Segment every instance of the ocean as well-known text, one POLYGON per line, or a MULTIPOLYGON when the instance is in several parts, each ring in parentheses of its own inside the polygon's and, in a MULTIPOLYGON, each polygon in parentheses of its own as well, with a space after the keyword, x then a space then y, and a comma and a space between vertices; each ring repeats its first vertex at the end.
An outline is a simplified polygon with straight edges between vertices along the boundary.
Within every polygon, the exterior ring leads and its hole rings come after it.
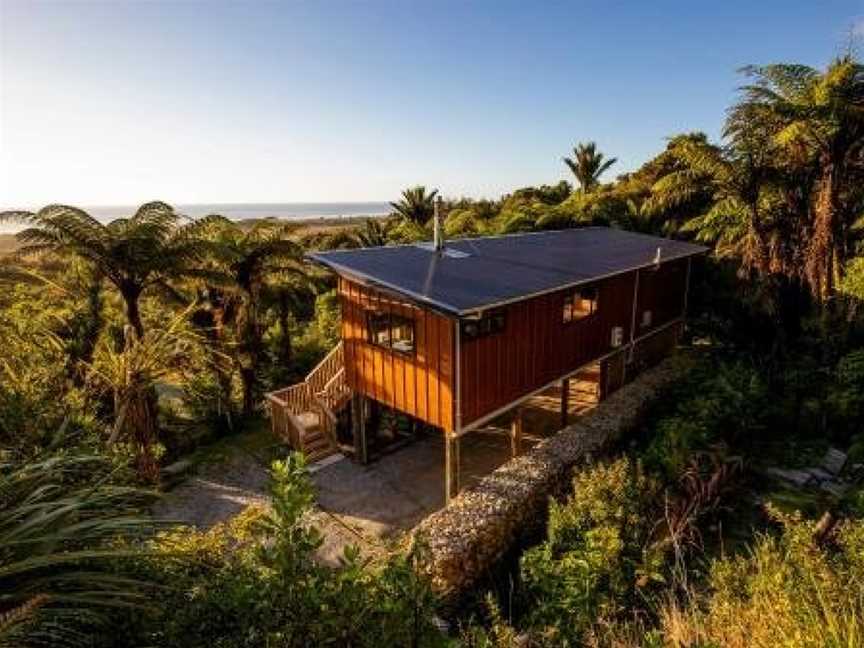
MULTIPOLYGON (((300 220, 316 218, 345 218, 361 216, 376 216, 388 214, 392 210, 388 202, 338 202, 248 203, 174 204, 176 211, 191 217, 199 217, 211 214, 219 214, 233 220, 243 220, 271 217, 276 217, 293 220, 300 220)), ((82 206, 80 207, 103 223, 118 218, 131 216, 139 206, 103 206, 82 206)), ((11 233, 21 228, 11 224, 0 224, 0 233, 11 233)))
MULTIPOLYGON (((180 204, 173 205, 178 212, 193 217, 199 217, 211 214, 218 214, 234 220, 241 220, 274 217, 289 219, 334 218, 383 215, 392 211, 388 202, 336 202, 298 203, 268 203, 180 204)), ((132 215, 138 206, 93 206, 82 208, 101 221, 132 215)))

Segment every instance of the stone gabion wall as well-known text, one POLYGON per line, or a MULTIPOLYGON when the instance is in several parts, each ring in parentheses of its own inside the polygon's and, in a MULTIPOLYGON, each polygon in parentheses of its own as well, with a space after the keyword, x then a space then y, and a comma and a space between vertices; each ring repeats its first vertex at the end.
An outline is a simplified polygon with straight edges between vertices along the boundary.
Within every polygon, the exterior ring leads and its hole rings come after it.
POLYGON ((555 436, 545 440, 524 454, 508 462, 454 499, 448 507, 429 516, 415 528, 414 533, 422 536, 429 552, 425 567, 436 590, 446 598, 455 598, 479 579, 513 547, 523 535, 545 522, 549 497, 561 494, 570 482, 573 467, 636 426, 646 407, 677 377, 682 375, 689 364, 683 357, 672 357, 642 374, 555 436))

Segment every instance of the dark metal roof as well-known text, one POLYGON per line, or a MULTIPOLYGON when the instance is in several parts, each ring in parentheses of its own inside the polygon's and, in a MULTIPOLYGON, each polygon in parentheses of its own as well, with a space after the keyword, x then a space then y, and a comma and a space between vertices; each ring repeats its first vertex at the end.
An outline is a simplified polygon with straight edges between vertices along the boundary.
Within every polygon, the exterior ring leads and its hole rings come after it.
POLYGON ((659 247, 661 262, 704 253, 707 248, 689 243, 604 227, 588 227, 577 229, 452 240, 445 241, 448 254, 435 253, 428 244, 393 246, 309 253, 309 258, 330 268, 337 273, 362 282, 386 288, 453 315, 462 315, 653 265, 659 247))

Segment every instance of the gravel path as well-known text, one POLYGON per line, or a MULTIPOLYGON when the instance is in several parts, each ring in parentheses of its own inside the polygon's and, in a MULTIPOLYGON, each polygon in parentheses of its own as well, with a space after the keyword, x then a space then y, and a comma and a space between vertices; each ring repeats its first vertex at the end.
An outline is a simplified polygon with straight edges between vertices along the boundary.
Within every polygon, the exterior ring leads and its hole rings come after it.
MULTIPOLYGON (((231 519, 252 504, 269 505, 269 466, 272 456, 259 456, 242 447, 232 447, 217 460, 199 464, 195 473, 162 497, 153 508, 153 515, 158 518, 196 527, 203 530, 231 519)), ((385 549, 379 537, 354 523, 351 516, 342 515, 338 512, 316 508, 311 514, 310 522, 321 532, 323 543, 316 555, 322 563, 337 566, 346 546, 354 545, 369 557, 383 555, 385 549)), ((321 468, 311 467, 312 479, 320 498, 334 475, 333 470, 351 470, 353 464, 346 462, 344 466, 330 465, 321 468)))
POLYGON ((196 473, 165 495, 152 509, 155 517, 195 526, 201 529, 207 529, 238 514, 251 504, 265 504, 269 502, 268 489, 268 463, 239 447, 236 453, 220 463, 201 464, 196 473))

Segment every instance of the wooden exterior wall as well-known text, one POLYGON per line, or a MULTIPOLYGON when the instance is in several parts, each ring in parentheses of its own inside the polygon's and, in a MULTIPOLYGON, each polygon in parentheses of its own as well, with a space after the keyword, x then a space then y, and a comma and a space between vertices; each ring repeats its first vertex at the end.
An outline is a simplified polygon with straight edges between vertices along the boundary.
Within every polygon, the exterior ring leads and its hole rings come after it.
POLYGON ((682 315, 686 290, 688 259, 682 259, 663 264, 657 269, 644 269, 640 271, 639 286, 639 296, 637 304, 637 316, 635 337, 639 337, 682 315), (641 326, 642 320, 642 315, 645 310, 652 310, 652 324, 647 327, 641 326))
POLYGON ((342 312, 342 330, 347 384, 355 391, 449 432, 454 430, 453 386, 454 382, 454 339, 455 321, 439 314, 422 308, 383 292, 340 278, 339 284, 342 312), (409 355, 386 349, 369 343, 366 314, 370 311, 389 312, 413 319, 415 323, 415 354, 409 355))
POLYGON ((635 273, 627 273, 594 284, 598 291, 598 307, 595 313, 576 322, 564 323, 562 317, 564 299, 571 291, 558 291, 506 306, 504 332, 461 341, 461 423, 462 427, 524 396, 601 356, 611 350, 611 331, 614 326, 623 327, 625 343, 629 338, 635 273))
MULTIPOLYGON (((342 328, 347 384, 355 391, 451 433, 457 429, 457 407, 462 410, 458 425, 462 428, 613 351, 611 336, 613 327, 622 327, 622 350, 630 343, 636 275, 634 271, 595 282, 598 297, 596 313, 573 323, 562 322, 563 301, 572 290, 557 291, 495 309, 505 313, 504 331, 470 339, 460 337, 459 404, 455 403, 456 320, 418 306, 393 295, 342 278, 338 279, 342 310, 342 328), (390 312, 415 320, 415 354, 407 355, 371 344, 368 340, 367 312, 390 312)), ((659 268, 639 270, 634 339, 638 339, 682 316, 685 302, 687 259, 662 264, 659 268), (651 324, 643 327, 643 311, 652 310, 651 324)))
MULTIPOLYGON (((562 317, 564 298, 572 291, 564 290, 536 297, 504 307, 505 327, 503 332, 473 339, 461 339, 460 407, 462 428, 613 351, 611 336, 613 327, 619 326, 623 329, 622 348, 630 342, 636 271, 597 281, 598 304, 596 313, 576 322, 564 323, 562 317)), ((659 269, 640 270, 634 338, 639 338, 682 316, 687 276, 687 260, 680 260, 661 265, 659 269), (652 310, 652 323, 646 327, 641 326, 643 310, 652 310)))

